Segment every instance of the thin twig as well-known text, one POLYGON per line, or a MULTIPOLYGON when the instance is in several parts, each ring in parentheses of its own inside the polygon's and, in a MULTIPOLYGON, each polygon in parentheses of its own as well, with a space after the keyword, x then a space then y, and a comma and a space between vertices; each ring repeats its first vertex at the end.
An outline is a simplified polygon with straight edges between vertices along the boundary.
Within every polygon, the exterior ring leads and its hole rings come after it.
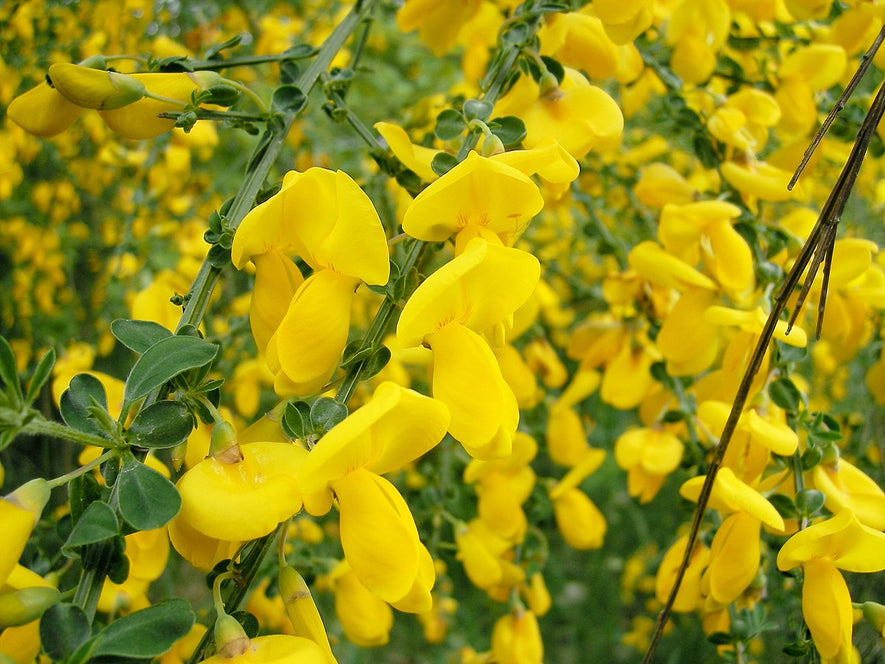
MULTIPOLYGON (((823 318, 833 251, 837 227, 872 137, 885 110, 885 86, 881 86, 861 126, 849 157, 818 217, 817 221, 777 295, 740 384, 722 434, 713 454, 698 500, 682 561, 665 605, 659 615, 643 664, 650 664, 687 570, 716 477, 755 379, 771 341, 776 326, 804 272, 808 270, 789 322, 788 330, 794 323, 805 301, 820 265, 824 264, 824 280, 818 308, 817 332, 819 336, 823 318)), ((874 52, 872 48, 864 57, 860 67, 865 71, 874 52)), ((885 33, 885 27, 874 42, 874 49, 882 43, 885 33)), ((807 152, 796 178, 813 150, 813 145, 807 152)), ((853 90, 857 84, 854 78, 849 87, 853 90)), ((815 146, 821 139, 816 137, 815 146)))

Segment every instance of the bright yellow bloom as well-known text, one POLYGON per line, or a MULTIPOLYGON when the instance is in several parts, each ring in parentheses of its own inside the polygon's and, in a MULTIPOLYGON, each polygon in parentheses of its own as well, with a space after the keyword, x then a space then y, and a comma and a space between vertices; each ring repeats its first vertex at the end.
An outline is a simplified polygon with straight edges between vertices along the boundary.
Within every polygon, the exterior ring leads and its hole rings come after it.
POLYGON ((144 97, 147 91, 143 83, 125 74, 113 71, 107 71, 69 63, 57 63, 49 67, 49 77, 55 88, 67 99, 79 107, 98 110, 114 110, 130 104, 144 97))
POLYGON ((261 351, 266 347, 268 366, 276 374, 275 389, 280 394, 308 394, 321 388, 332 375, 347 341, 353 293, 360 281, 375 285, 385 284, 389 276, 388 250, 383 226, 369 198, 347 174, 312 167, 303 173, 292 171, 286 174, 280 192, 252 210, 238 228, 232 247, 232 262, 240 270, 250 261, 255 262, 257 273, 250 314, 255 337, 261 351), (303 283, 298 271, 286 256, 298 254, 315 272, 303 283))
POLYGON ((292 444, 270 442, 266 443, 251 443, 240 446, 243 459, 231 464, 210 456, 186 472, 176 484, 182 499, 181 513, 175 518, 184 520, 194 529, 211 538, 228 541, 247 541, 269 534, 280 523, 300 510, 302 503, 301 493, 294 480, 296 470, 307 454, 305 450, 292 444))
POLYGON ((522 582, 525 576, 523 570, 504 556, 512 544, 493 533, 479 520, 475 520, 468 524, 462 524, 457 527, 455 533, 455 542, 457 549, 456 558, 460 561, 469 580, 478 588, 486 590, 501 586, 512 587, 522 582))
POLYGON ((285 566, 280 568, 278 579, 279 592, 296 635, 310 639, 319 645, 325 654, 327 664, 338 664, 334 656, 321 618, 308 586, 301 575, 293 567, 285 566))
POLYGON ((607 528, 605 517, 587 495, 577 488, 568 488, 561 492, 556 492, 555 498, 551 492, 553 501, 554 514, 558 529, 568 545, 577 550, 585 550, 601 548, 607 528))
POLYGON ((48 138, 61 133, 70 127, 79 117, 83 111, 81 107, 69 101, 56 90, 44 81, 12 100, 7 109, 7 114, 9 118, 27 132, 37 136, 48 138))
POLYGON ((715 360, 720 347, 718 326, 704 317, 704 312, 715 302, 715 294, 708 290, 699 288, 690 288, 681 295, 664 320, 655 342, 657 347, 667 362, 667 372, 673 376, 683 376, 697 374, 709 368, 715 360))
POLYGON ((687 83, 702 83, 711 75, 715 67, 717 54, 725 43, 731 27, 731 11, 725 0, 682 0, 674 10, 667 25, 666 38, 668 43, 674 46, 670 62, 672 69, 687 83))
POLYGON ((434 580, 432 561, 420 541, 414 521, 407 505, 395 487, 379 475, 397 470, 429 450, 444 436, 448 422, 446 407, 440 402, 388 382, 380 385, 369 402, 330 430, 313 448, 297 471, 297 484, 307 495, 331 489, 337 498, 340 515, 340 537, 346 559, 362 585, 401 610, 419 612, 428 611, 432 603, 430 592, 434 580))
POLYGON ((672 434, 656 429, 644 428, 630 429, 620 436, 615 444, 615 459, 620 468, 628 471, 628 493, 643 503, 651 501, 657 493, 668 475, 679 466, 684 448, 683 443, 672 434))
POLYGON ((386 644, 389 639, 389 632, 393 624, 393 613, 390 606, 363 585, 346 561, 342 561, 331 574, 334 584, 336 613, 346 636, 351 642, 361 647, 374 647, 386 644))
POLYGON ((740 511, 730 515, 718 528, 711 546, 709 564, 701 579, 701 591, 712 600, 710 609, 727 605, 736 600, 752 583, 758 571, 761 553, 760 540, 761 521, 750 513, 740 511))
POLYGON ((425 182, 433 182, 438 176, 431 166, 432 159, 440 152, 434 149, 412 143, 410 138, 404 129, 397 125, 385 122, 377 122, 373 126, 385 140, 393 153, 406 167, 414 172, 425 182))
POLYGON ((617 44, 624 44, 632 41, 652 25, 654 0, 593 0, 593 10, 605 25, 606 32, 617 44))
MULTIPOLYGON (((745 512, 752 515, 760 521, 779 531, 784 530, 784 521, 773 505, 757 491, 736 477, 732 469, 725 467, 721 467, 717 474, 710 497, 709 504, 710 508, 725 512, 745 512)), ((680 489, 680 494, 688 500, 697 501, 702 486, 705 480, 705 476, 698 476, 686 481, 680 489)))
POLYGON ((530 296, 539 277, 540 267, 536 257, 520 250, 494 245, 480 238, 473 238, 461 254, 435 272, 417 288, 404 307, 397 326, 397 337, 403 346, 427 345, 434 351, 433 395, 448 406, 451 415, 450 432, 474 457, 483 458, 506 455, 510 450, 512 437, 518 422, 518 408, 512 390, 504 381, 494 355, 485 340, 479 335, 503 324, 530 296))
POLYGON ((0 522, 4 536, 4 544, 0 551, 0 586, 15 568, 33 529, 49 498, 50 491, 45 480, 35 479, 23 485, 0 500, 0 522))
MULTIPOLYGON (((701 588, 701 576, 710 558, 710 550, 699 540, 695 545, 681 585, 675 599, 673 610, 677 612, 689 612, 698 608, 702 601, 701 588)), ((659 602, 665 602, 674 585, 676 573, 684 556, 687 543, 689 536, 683 535, 668 550, 661 562, 655 580, 655 595, 659 602)))
POLYGON ((846 510, 852 511, 861 523, 878 530, 885 530, 885 492, 876 482, 855 466, 843 459, 839 459, 833 464, 820 463, 811 471, 811 480, 814 488, 825 494, 826 501, 825 505, 831 512, 836 513, 846 510))
POLYGON ((716 291, 716 283, 679 258, 671 254, 655 242, 645 241, 635 245, 628 255, 629 264, 634 269, 644 278, 654 284, 662 287, 683 291, 690 287, 697 287, 716 291))
POLYGON ((535 613, 519 607, 512 612, 500 617, 493 628, 492 639, 492 650, 494 661, 500 664, 543 664, 543 644, 535 613))
POLYGON ((529 76, 522 76, 495 107, 493 115, 516 115, 524 121, 527 133, 524 143, 531 148, 552 137, 576 159, 580 160, 595 147, 606 149, 615 147, 619 144, 623 127, 623 114, 612 98, 602 89, 592 85, 580 72, 567 68, 562 83, 551 90, 541 90, 538 84, 529 76))
POLYGON ((777 557, 778 568, 784 572, 801 564, 804 572, 803 595, 803 614, 817 648, 826 662, 849 663, 854 661, 851 642, 853 619, 850 593, 839 570, 867 573, 885 570, 885 534, 862 524, 851 510, 843 510, 834 516, 798 532, 783 545, 777 557))
POLYGON ((421 38, 436 56, 442 56, 454 46, 462 27, 475 16, 483 4, 483 0, 459 0, 455 2, 438 2, 434 0, 408 0, 398 12, 396 18, 399 29, 406 32, 418 30, 421 38))
MULTIPOLYGON (((414 199, 406 211, 402 223, 404 232, 424 241, 443 241, 456 234, 468 237, 479 235, 493 241, 498 240, 509 247, 514 243, 534 216, 543 208, 544 202, 536 184, 525 174, 516 168, 491 158, 485 158, 472 151, 466 159, 431 184, 414 199)), ((461 249, 465 243, 463 238, 455 243, 461 249)))

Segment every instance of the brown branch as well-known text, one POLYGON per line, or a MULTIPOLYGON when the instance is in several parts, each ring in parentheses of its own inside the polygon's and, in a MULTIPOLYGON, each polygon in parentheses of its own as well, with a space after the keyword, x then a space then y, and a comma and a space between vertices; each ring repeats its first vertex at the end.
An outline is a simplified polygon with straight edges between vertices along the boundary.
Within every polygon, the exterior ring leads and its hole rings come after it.
MULTIPOLYGON (((795 321, 805 301, 820 265, 824 265, 823 284, 818 309, 817 334, 819 338, 822 324, 837 227, 870 142, 885 109, 885 86, 881 86, 861 126, 849 157, 818 217, 817 221, 777 295, 740 384, 722 434, 713 454, 697 504, 691 525, 684 555, 668 598, 658 618, 643 664, 650 664, 665 627, 688 566, 717 474, 749 395, 750 390, 772 338, 776 326, 804 272, 809 268, 789 322, 788 332, 795 321)), ((885 37, 884 27, 870 52, 865 55, 859 69, 865 71, 873 54, 885 37)), ((820 134, 806 153, 794 179, 796 179, 822 136, 820 134)), ((848 89, 853 90, 859 79, 856 74, 848 89)), ((844 105, 844 100, 840 99, 839 104, 844 105)))

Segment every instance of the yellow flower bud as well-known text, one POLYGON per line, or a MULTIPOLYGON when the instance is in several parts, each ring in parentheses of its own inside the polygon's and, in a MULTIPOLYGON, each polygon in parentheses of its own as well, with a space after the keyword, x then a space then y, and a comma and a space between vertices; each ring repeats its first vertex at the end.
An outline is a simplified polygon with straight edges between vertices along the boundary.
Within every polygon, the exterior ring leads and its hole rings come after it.
POLYGON ((70 63, 57 63, 49 67, 49 76, 53 85, 66 99, 80 107, 101 110, 114 110, 130 104, 143 98, 147 93, 144 84, 129 75, 111 71, 103 71, 70 63))
POLYGON ((500 664, 540 664, 543 660, 543 644, 536 617, 533 612, 518 608, 514 613, 507 614, 499 619, 494 626, 492 637, 492 650, 494 661, 500 664))
POLYGON ((302 576, 292 566, 284 566, 279 569, 278 584, 280 593, 286 608, 286 612, 292 624, 296 636, 302 636, 318 644, 323 651, 329 664, 338 663, 332 652, 322 620, 308 587, 302 576))
POLYGON ((57 589, 50 587, 29 587, 0 595, 0 624, 3 628, 23 625, 40 617, 46 609, 60 601, 60 594, 57 589))

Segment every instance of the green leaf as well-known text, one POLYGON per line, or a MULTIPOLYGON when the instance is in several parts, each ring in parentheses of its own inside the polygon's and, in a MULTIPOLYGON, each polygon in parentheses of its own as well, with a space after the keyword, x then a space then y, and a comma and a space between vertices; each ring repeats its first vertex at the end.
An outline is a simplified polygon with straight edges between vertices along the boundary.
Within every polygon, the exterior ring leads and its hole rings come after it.
POLYGON ((91 631, 89 621, 82 609, 78 606, 66 603, 60 603, 49 608, 43 615, 40 621, 39 630, 41 644, 47 655, 54 661, 63 661, 67 659, 84 643, 89 639, 91 631))
POLYGON ((459 163, 456 157, 445 152, 438 152, 432 160, 431 165, 432 170, 438 175, 442 176, 457 165, 459 163))
POLYGON ((128 430, 129 441, 133 445, 144 448, 165 448, 172 447, 186 440, 193 429, 194 420, 187 408, 181 402, 173 401, 159 401, 140 411, 131 424, 128 430))
POLYGON ((67 553, 83 546, 112 539, 120 534, 120 525, 113 509, 107 503, 100 501, 93 501, 88 506, 77 521, 61 549, 67 553))
POLYGON ((113 621, 95 637, 95 645, 92 651, 92 656, 107 656, 141 658, 150 658, 157 657, 168 651, 175 643, 189 632, 195 620, 195 616, 188 602, 182 599, 172 599, 135 612, 113 621))
POLYGON ((452 140, 460 136, 466 127, 464 116, 454 109, 447 109, 438 114, 434 132, 435 136, 441 140, 445 141, 452 140))
POLYGON ((770 503, 775 507, 780 515, 787 519, 797 518, 798 513, 796 506, 791 498, 784 494, 774 494, 767 497, 770 503))
POLYGON ((170 521, 180 510, 181 499, 175 486, 158 472, 141 463, 131 455, 127 455, 117 481, 120 514, 127 523, 137 530, 149 530, 161 527, 170 521))
POLYGON ((62 418, 68 426, 83 432, 101 435, 108 437, 108 432, 90 413, 92 409, 97 407, 107 411, 107 399, 105 389, 101 382, 90 374, 82 373, 76 375, 71 381, 69 387, 62 394, 59 408, 62 418))
POLYGON ((23 405, 23 397, 19 380, 17 365, 13 351, 5 337, 0 336, 0 378, 7 387, 9 391, 10 397, 14 400, 13 407, 19 407, 23 405))
POLYGON ((132 368, 125 385, 124 400, 127 404, 146 395, 183 372, 210 364, 218 352, 218 346, 197 337, 175 335, 163 339, 154 344, 144 352, 132 368))
POLYGON ((373 353, 373 347, 362 347, 363 339, 358 339, 349 343, 345 348, 342 357, 341 366, 346 367, 366 359, 373 353))
POLYGON ((117 319, 111 322, 110 328, 113 336, 125 346, 136 353, 142 354, 154 344, 165 338, 173 336, 170 331, 157 323, 149 321, 126 319, 117 319))
POLYGON ((219 57, 221 51, 237 46, 240 44, 244 35, 241 33, 221 43, 211 47, 205 52, 204 58, 208 60, 217 59, 223 59, 219 57))
POLYGON ((28 386, 27 394, 25 398, 25 403, 30 404, 37 396, 50 376, 56 357, 55 350, 51 348, 41 359, 36 368, 28 386))
POLYGON ((240 91, 232 86, 223 84, 219 84, 210 87, 203 91, 203 102, 217 105, 225 107, 229 107, 238 101, 241 95, 240 91))
POLYGON ((101 495, 101 488, 94 476, 90 473, 86 473, 75 478, 68 483, 70 513, 74 523, 78 522, 88 506, 93 502, 100 499, 101 495))
POLYGON ((370 378, 380 372, 388 363, 391 357, 391 350, 386 346, 382 345, 375 348, 365 365, 362 372, 361 377, 363 380, 370 378))
POLYGON ((474 119, 484 121, 488 118, 491 113, 493 108, 493 104, 486 100, 469 99, 464 102, 462 109, 464 116, 468 121, 474 119))
POLYGON ((214 244, 210 249, 207 256, 207 260, 212 266, 221 269, 223 269, 230 263, 231 257, 230 249, 224 247, 219 244, 214 244))
POLYGON ((513 116, 504 116, 493 119, 488 125, 493 134, 500 139, 503 144, 508 147, 519 143, 526 137, 526 129, 523 121, 517 117, 513 116))
POLYGON ((788 412, 793 413, 797 412, 802 401, 802 397, 801 393, 792 381, 788 378, 780 378, 770 383, 768 391, 770 397, 775 404, 788 412))
POLYGON ((348 408, 340 402, 332 398, 326 397, 321 397, 310 407, 310 419, 312 427, 315 431, 328 431, 348 416, 348 408))
POLYGON ((301 89, 295 85, 291 84, 287 84, 281 86, 274 90, 271 101, 272 109, 278 112, 289 113, 298 113, 303 109, 307 102, 307 98, 301 89))
POLYGON ((796 493, 795 503, 800 515, 808 517, 816 515, 824 505, 825 501, 825 497, 822 492, 812 489, 805 488, 796 493))
POLYGON ((285 433, 292 438, 303 439, 310 433, 310 406, 304 401, 287 402, 286 408, 282 422, 282 427, 285 433))

